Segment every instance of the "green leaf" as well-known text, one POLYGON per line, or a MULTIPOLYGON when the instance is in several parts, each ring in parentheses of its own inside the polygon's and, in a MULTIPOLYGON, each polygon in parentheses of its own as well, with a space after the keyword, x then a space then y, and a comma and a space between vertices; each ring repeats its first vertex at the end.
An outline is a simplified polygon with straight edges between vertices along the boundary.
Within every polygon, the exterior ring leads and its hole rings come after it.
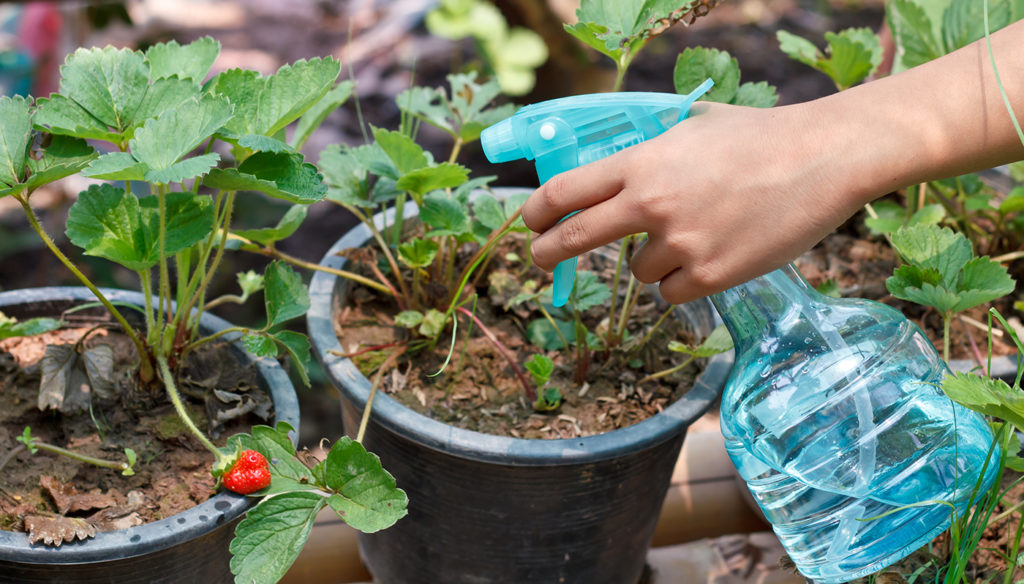
POLYGON ((273 136, 320 101, 334 85, 340 72, 340 63, 332 58, 316 58, 308 61, 302 60, 282 66, 274 75, 264 77, 255 72, 236 69, 224 72, 216 76, 209 85, 209 90, 216 94, 228 97, 235 106, 235 115, 227 126, 228 130, 238 135, 251 134, 273 136))
MULTIPOLYGON (((371 188, 367 179, 368 169, 364 162, 365 157, 360 155, 355 149, 343 144, 327 146, 321 153, 318 165, 324 177, 324 182, 328 187, 327 198, 343 205, 350 205, 359 208, 372 208, 376 205, 371 199, 371 188)), ((371 148, 364 145, 363 150, 371 148)))
POLYGON ((940 204, 930 204, 922 207, 915 212, 911 217, 908 223, 910 225, 938 225, 946 215, 945 207, 940 204))
POLYGON ((473 203, 472 209, 476 219, 491 231, 496 230, 504 224, 507 219, 504 206, 495 198, 489 194, 484 194, 477 198, 473 203))
POLYGON ((954 309, 959 312, 1010 294, 1015 290, 1015 282, 1004 266, 986 257, 971 259, 963 268, 962 277, 958 285, 961 299, 954 309))
POLYGON ((847 29, 838 34, 826 32, 825 37, 828 47, 829 58, 821 64, 822 70, 831 77, 839 89, 846 89, 862 81, 875 71, 881 62, 882 50, 878 37, 868 29, 847 29))
POLYGON ((1024 187, 1016 187, 1008 194, 1004 200, 1000 202, 998 209, 1000 213, 1007 214, 1019 212, 1024 209, 1024 187))
POLYGON ((395 321, 397 325, 407 328, 414 328, 420 325, 424 319, 423 313, 415 310, 405 310, 396 315, 395 321))
POLYGON ((201 96, 200 85, 191 79, 180 79, 176 77, 158 79, 149 86, 135 113, 131 127, 125 133, 125 137, 133 137, 135 129, 150 119, 161 115, 180 106, 193 99, 198 100, 201 96))
POLYGON ((302 156, 298 154, 259 152, 249 157, 236 169, 213 169, 204 179, 204 184, 210 187, 225 190, 238 190, 261 191, 272 197, 285 200, 293 203, 308 204, 322 200, 327 191, 320 174, 312 164, 302 162, 302 156))
POLYGON ((28 99, 18 96, 13 97, 3 96, 0 99, 0 181, 8 186, 13 186, 23 181, 29 145, 31 140, 32 124, 30 113, 31 103, 28 99))
POLYGON ((575 285, 571 294, 569 301, 574 308, 581 312, 593 307, 603 305, 611 296, 611 291, 608 285, 601 282, 595 272, 582 270, 576 273, 575 285))
POLYGON ((881 200, 871 204, 878 217, 869 217, 865 218, 864 223, 874 235, 878 235, 889 234, 894 232, 904 225, 906 218, 906 209, 901 205, 893 201, 887 200, 881 200))
POLYGON ((308 538, 317 514, 328 503, 324 497, 316 493, 300 491, 284 493, 265 499, 247 513, 246 517, 236 527, 235 536, 230 545, 231 559, 230 568, 235 577, 235 581, 250 584, 274 584, 283 577, 300 553, 308 538))
POLYGON ((403 174, 396 184, 397 189, 413 193, 421 198, 428 193, 435 190, 453 188, 463 184, 468 179, 469 169, 457 164, 445 162, 438 165, 416 169, 403 174))
POLYGON ((310 387, 309 370, 311 363, 310 351, 311 347, 310 342, 307 336, 298 332, 285 330, 274 333, 274 338, 287 352, 296 372, 306 387, 310 387))
POLYGON ((444 328, 446 320, 445 314, 435 309, 430 309, 424 316, 423 321, 418 329, 420 334, 428 338, 434 338, 438 336, 444 328))
POLYGON ((94 139, 117 143, 121 140, 120 133, 112 131, 102 122, 96 118, 78 103, 61 94, 53 94, 48 98, 42 98, 37 101, 37 110, 33 118, 34 125, 53 134, 71 136, 86 139, 94 139))
POLYGON ((97 158, 98 154, 90 145, 83 140, 67 136, 55 135, 40 156, 36 158, 30 157, 27 161, 29 176, 25 183, 26 189, 32 190, 39 186, 53 182, 81 171, 97 158))
POLYGON ((264 274, 265 302, 269 328, 303 315, 309 308, 310 302, 306 287, 301 278, 290 266, 280 261, 276 261, 268 265, 264 274))
POLYGON ((954 310, 961 300, 959 295, 951 289, 925 282, 917 286, 908 285, 897 275, 886 279, 886 286, 893 295, 899 298, 935 308, 940 312, 947 313, 954 310))
POLYGON ((649 0, 626 2, 619 0, 583 0, 577 12, 578 24, 573 26, 565 25, 566 30, 590 46, 617 61, 625 53, 634 56, 644 45, 655 29, 670 26, 683 17, 696 2, 692 0, 649 0))
POLYGON ((84 176, 106 180, 123 180, 127 181, 138 180, 145 180, 145 175, 148 168, 146 164, 139 162, 127 152, 113 152, 99 156, 82 172, 84 176))
POLYGON ((280 153, 290 152, 296 152, 291 146, 282 141, 272 137, 255 134, 247 134, 239 137, 236 141, 238 145, 252 151, 280 153))
POLYGON ((777 37, 782 51, 794 59, 828 75, 839 90, 854 86, 875 71, 881 62, 882 56, 880 41, 872 30, 864 28, 850 28, 837 33, 829 32, 825 34, 827 56, 820 51, 809 41, 785 31, 777 31, 777 37))
MULTIPOLYGON (((942 33, 944 50, 948 53, 981 39, 985 37, 984 6, 985 2, 976 0, 952 0, 943 14, 942 33)), ((1008 25, 1011 21, 1010 1, 989 1, 988 17, 990 31, 993 33, 1008 25)))
POLYGON ((296 150, 301 149, 311 135, 330 114, 346 102, 352 94, 355 84, 350 80, 346 80, 339 83, 314 105, 302 115, 297 124, 292 138, 289 143, 292 148, 296 150))
POLYGON ((435 240, 415 238, 403 243, 398 246, 399 256, 400 261, 412 268, 421 268, 431 265, 439 249, 439 245, 435 240))
POLYGON ((252 270, 246 272, 236 274, 236 278, 239 286, 242 291, 242 297, 243 301, 250 296, 263 289, 263 276, 252 270))
POLYGON ((838 281, 834 278, 828 278, 815 286, 815 290, 826 296, 834 298, 840 298, 841 294, 838 281))
MULTIPOLYGON (((172 192, 165 195, 165 202, 167 218, 165 244, 165 252, 169 257, 205 239, 213 230, 214 213, 211 199, 207 196, 194 194, 190 192, 172 192)), ((159 200, 157 196, 149 196, 139 200, 139 206, 156 248, 150 253, 156 257, 160 256, 158 243, 159 231, 159 200)))
POLYGON ((731 103, 742 106, 765 108, 773 107, 778 102, 779 98, 776 88, 766 82, 749 82, 741 84, 738 89, 736 94, 731 103))
POLYGON ((738 92, 740 81, 740 72, 738 64, 727 52, 705 47, 689 47, 677 56, 673 79, 676 92, 682 94, 689 93, 709 77, 713 79, 714 85, 703 98, 709 101, 729 104, 738 92))
POLYGON ((277 345, 271 336, 263 333, 250 333, 242 336, 241 340, 246 349, 258 357, 273 357, 277 355, 278 351, 277 345))
POLYGON ((780 50, 792 59, 809 66, 814 66, 818 61, 824 57, 818 48, 810 41, 804 38, 784 30, 777 30, 776 35, 780 50))
MULTIPOLYGON (((286 422, 278 422, 273 428, 263 425, 256 425, 251 430, 251 434, 241 433, 230 436, 228 443, 221 451, 230 456, 242 449, 252 449, 258 451, 267 459, 272 476, 272 490, 280 478, 290 479, 293 484, 302 482, 310 476, 310 471, 295 455, 295 448, 288 435, 296 430, 286 422)), ((210 472, 218 478, 228 468, 215 468, 210 472)))
POLYGON ((889 0, 886 6, 887 20, 891 29, 903 67, 908 68, 916 66, 942 56, 944 52, 941 40, 936 37, 933 25, 926 12, 913 0, 889 0))
MULTIPOLYGON (((84 249, 86 254, 104 257, 137 271, 152 267, 159 259, 159 224, 158 197, 152 196, 140 200, 131 194, 107 184, 93 185, 81 194, 69 211, 66 232, 71 242, 84 249)), ((212 231, 213 217, 212 204, 208 197, 174 191, 166 196, 167 217, 165 251, 170 256, 202 240, 212 231)))
POLYGON ((429 161, 421 146, 408 136, 399 132, 376 128, 372 128, 375 141, 395 165, 399 173, 403 175, 427 166, 429 161))
POLYGON ((327 486, 336 493, 328 499, 328 503, 348 525, 365 533, 372 533, 391 526, 407 513, 408 500, 406 494, 396 487, 395 479, 382 467, 379 459, 376 455, 366 451, 361 444, 343 435, 332 447, 326 458, 326 470, 325 475, 327 486))
POLYGON ((942 389, 947 396, 958 403, 978 412, 1005 420, 1020 429, 1024 429, 1024 392, 1016 391, 1005 382, 997 378, 984 377, 968 373, 956 372, 946 375, 942 382, 942 389))
POLYGON ((534 354, 525 362, 524 366, 530 373, 535 383, 538 387, 542 387, 547 384, 554 370, 554 363, 550 358, 542 354, 534 354))
MULTIPOLYGON (((561 350, 565 348, 561 338, 548 320, 542 318, 532 321, 527 327, 527 337, 532 344, 545 351, 561 350)), ((575 342, 575 328, 573 323, 558 319, 554 319, 558 329, 569 343, 575 342)))
POLYGON ((129 143, 132 156, 137 160, 146 164, 151 170, 158 171, 167 169, 210 137, 232 117, 232 105, 225 99, 207 94, 198 100, 189 100, 176 108, 148 121, 136 131, 134 137, 129 143))
POLYGON ((442 88, 413 87, 401 93, 396 99, 396 103, 401 110, 444 131, 466 143, 477 140, 483 129, 513 114, 517 107, 512 104, 492 106, 492 101, 502 93, 503 88, 498 80, 492 79, 482 83, 476 81, 477 76, 475 72, 464 74, 452 74, 447 77, 450 88, 450 95, 442 88))
POLYGON ((296 232, 308 214, 308 205, 292 205, 273 228, 267 228, 233 231, 237 235, 266 246, 288 238, 296 232))
POLYGON ((499 10, 492 4, 478 0, 441 0, 437 6, 428 12, 424 20, 428 30, 433 35, 452 40, 457 40, 470 36, 481 37, 501 31, 507 26, 504 18, 499 10))
POLYGON ((219 42, 210 37, 204 37, 186 45, 180 45, 175 39, 165 43, 159 43, 150 47, 145 54, 150 67, 150 78, 155 80, 161 78, 175 76, 184 79, 188 78, 200 83, 204 80, 220 52, 221 47, 219 42))
POLYGON ((893 246, 904 259, 913 265, 937 270, 946 289, 954 289, 959 272, 973 256, 972 246, 963 234, 933 225, 915 225, 900 229, 892 235, 893 246))
POLYGON ((467 209, 457 201, 441 196, 435 196, 426 198, 420 211, 420 217, 424 224, 432 228, 428 235, 432 237, 443 236, 457 236, 469 233, 471 226, 467 209))
POLYGON ((201 176, 217 165, 221 155, 214 153, 209 153, 189 158, 183 159, 163 169, 152 169, 145 172, 144 179, 149 182, 156 184, 170 184, 201 176))
POLYGON ((51 318, 34 318, 22 321, 12 317, 8 317, 0 311, 0 339, 36 335, 58 329, 62 326, 62 322, 51 318))
POLYGON ((528 93, 534 88, 536 81, 535 69, 543 64, 548 59, 548 48, 542 37, 532 30, 516 26, 504 35, 493 35, 484 38, 482 45, 496 76, 496 80, 502 92, 508 95, 520 96, 528 93))
POLYGON ((118 132, 122 132, 131 126, 137 109, 147 91, 149 83, 149 69, 141 53, 127 49, 117 49, 109 46, 103 49, 79 49, 69 56, 61 68, 60 90, 63 95, 80 105, 100 122, 118 132))
POLYGON ((77 200, 69 210, 66 233, 72 243, 84 249, 86 254, 108 258, 135 270, 147 269, 157 262, 147 252, 152 246, 142 221, 138 198, 106 183, 91 186, 80 194, 77 200))

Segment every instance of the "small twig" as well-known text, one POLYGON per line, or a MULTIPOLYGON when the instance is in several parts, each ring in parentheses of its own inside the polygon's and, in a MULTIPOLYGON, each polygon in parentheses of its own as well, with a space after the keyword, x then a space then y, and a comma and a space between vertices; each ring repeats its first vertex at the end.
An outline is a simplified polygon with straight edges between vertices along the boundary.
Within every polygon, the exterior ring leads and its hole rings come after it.
POLYGON ((474 323, 479 326, 486 336, 511 366, 523 387, 528 398, 531 402, 537 399, 536 393, 520 367, 508 350, 475 314, 461 306, 457 306, 456 310, 471 318, 474 323))
POLYGON ((399 356, 405 352, 405 347, 402 348, 388 356, 378 369, 373 380, 367 402, 364 408, 356 438, 356 442, 362 443, 367 426, 376 392, 383 378, 383 374, 396 362, 399 356))
POLYGON ((24 444, 19 444, 14 447, 0 463, 0 473, 4 469, 11 459, 12 459, 18 454, 25 449, 24 444))
POLYGON ((981 353, 974 339, 965 323, 963 315, 957 315, 958 321, 962 328, 964 333, 967 337, 972 355, 982 371, 983 375, 988 376, 988 370, 986 366, 985 359, 981 353))

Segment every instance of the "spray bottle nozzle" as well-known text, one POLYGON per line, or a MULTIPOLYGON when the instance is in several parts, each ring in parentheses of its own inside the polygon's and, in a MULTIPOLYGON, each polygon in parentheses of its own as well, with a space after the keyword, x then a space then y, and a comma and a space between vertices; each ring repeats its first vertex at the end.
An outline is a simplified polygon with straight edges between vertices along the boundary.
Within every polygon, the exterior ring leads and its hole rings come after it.
MULTIPOLYGON (((522 158, 534 160, 541 184, 560 173, 607 156, 632 145, 654 137, 686 118, 693 103, 713 86, 712 80, 708 79, 687 95, 635 92, 594 94, 566 97, 525 106, 512 116, 484 130, 480 138, 485 154, 490 162, 505 162, 522 158)), ((567 302, 574 283, 576 257, 558 264, 554 273, 553 290, 553 304, 560 307, 567 302)))

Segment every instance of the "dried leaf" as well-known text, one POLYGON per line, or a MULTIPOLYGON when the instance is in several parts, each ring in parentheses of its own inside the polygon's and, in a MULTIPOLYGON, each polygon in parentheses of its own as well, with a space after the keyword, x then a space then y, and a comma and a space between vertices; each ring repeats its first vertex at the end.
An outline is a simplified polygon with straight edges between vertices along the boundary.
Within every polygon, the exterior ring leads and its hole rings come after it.
POLYGON ((86 410, 90 402, 90 393, 94 392, 101 397, 113 397, 115 386, 113 368, 113 351, 108 345, 98 345, 79 353, 76 345, 47 345, 41 364, 42 372, 38 402, 39 409, 57 409, 63 412, 76 412, 86 410))
POLYGON ((30 544, 41 543, 58 547, 65 542, 71 542, 77 539, 84 540, 93 537, 97 530, 84 519, 56 516, 29 515, 24 518, 25 527, 28 531, 30 544))
POLYGON ((113 506, 117 503, 112 496, 96 490, 86 493, 79 493, 73 485, 64 483, 49 475, 41 475, 38 482, 50 495, 54 502, 59 513, 65 515, 70 512, 74 512, 108 508, 113 506))

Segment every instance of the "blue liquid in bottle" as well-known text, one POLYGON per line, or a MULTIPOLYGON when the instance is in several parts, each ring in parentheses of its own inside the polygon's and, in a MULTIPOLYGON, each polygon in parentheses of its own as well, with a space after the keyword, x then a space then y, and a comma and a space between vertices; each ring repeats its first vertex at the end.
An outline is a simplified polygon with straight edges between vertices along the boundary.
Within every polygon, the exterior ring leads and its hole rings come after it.
MULTIPOLYGON (((943 504, 920 505, 931 500, 951 502, 963 513, 984 466, 994 436, 983 417, 947 399, 938 385, 948 369, 924 334, 896 310, 876 302, 856 299, 832 299, 815 292, 791 265, 711 297, 733 337, 737 356, 722 399, 721 425, 729 454, 796 566, 806 576, 824 584, 841 583, 876 571, 919 549, 951 524, 951 508, 943 504)), ((991 485, 997 470, 991 462, 986 468, 982 489, 991 485)))

